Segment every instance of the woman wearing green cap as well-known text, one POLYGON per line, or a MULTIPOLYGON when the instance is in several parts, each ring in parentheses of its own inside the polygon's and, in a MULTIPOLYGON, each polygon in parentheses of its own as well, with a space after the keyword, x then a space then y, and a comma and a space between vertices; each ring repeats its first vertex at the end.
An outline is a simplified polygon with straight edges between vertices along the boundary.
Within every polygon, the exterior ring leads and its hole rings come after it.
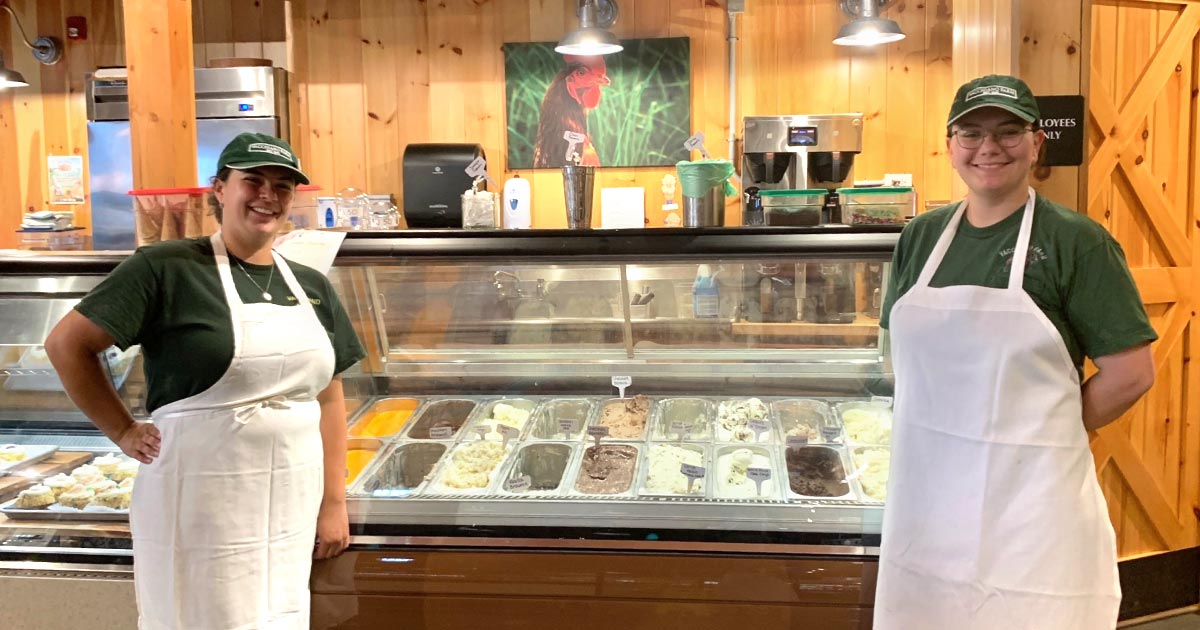
POLYGON ((1120 599, 1114 538, 1086 434, 1115 420, 1151 387, 1154 369, 1149 343, 1156 338, 1118 244, 1099 224, 1037 195, 1029 186, 1029 174, 1044 140, 1035 98, 1025 83, 1013 77, 991 75, 970 82, 959 88, 949 116, 947 146, 952 164, 969 189, 964 201, 919 216, 905 228, 894 256, 890 288, 880 324, 890 330, 896 381, 893 451, 883 530, 874 626, 878 630, 951 629, 1090 630, 1115 627, 1120 599), (1099 372, 1081 384, 1084 357, 1092 358, 1099 372))
POLYGON ((46 349, 72 400, 125 454, 143 463, 135 485, 131 515, 140 629, 228 630, 246 628, 307 629, 309 610, 308 582, 312 559, 332 557, 346 548, 349 537, 343 478, 345 467, 345 406, 339 374, 365 355, 331 284, 319 271, 287 261, 271 250, 274 238, 288 215, 296 184, 309 182, 287 142, 260 134, 240 134, 223 150, 212 188, 220 230, 211 237, 164 242, 140 248, 62 319, 46 341, 46 349), (142 345, 152 423, 137 423, 122 404, 96 359, 98 352, 111 345, 142 345))

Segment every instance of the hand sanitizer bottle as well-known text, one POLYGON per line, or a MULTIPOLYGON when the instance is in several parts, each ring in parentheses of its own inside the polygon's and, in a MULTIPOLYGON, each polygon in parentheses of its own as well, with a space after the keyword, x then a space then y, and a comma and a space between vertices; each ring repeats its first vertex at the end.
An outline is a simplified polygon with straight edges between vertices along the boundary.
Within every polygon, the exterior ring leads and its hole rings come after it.
POLYGON ((531 229, 531 191, 529 181, 521 178, 517 175, 508 180, 503 187, 503 229, 531 229))

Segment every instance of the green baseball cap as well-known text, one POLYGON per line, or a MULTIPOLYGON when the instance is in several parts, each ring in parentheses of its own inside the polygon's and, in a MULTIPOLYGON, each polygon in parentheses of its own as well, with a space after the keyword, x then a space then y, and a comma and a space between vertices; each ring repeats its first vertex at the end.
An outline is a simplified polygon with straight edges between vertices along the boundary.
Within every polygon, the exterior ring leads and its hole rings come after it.
POLYGON ((238 135, 225 146, 218 159, 218 168, 228 167, 239 170, 265 166, 280 166, 296 172, 298 184, 309 184, 310 180, 301 169, 300 161, 288 143, 282 139, 265 134, 245 132, 238 135))
POLYGON ((986 107, 996 107, 1007 111, 1030 123, 1036 122, 1041 116, 1035 97, 1027 84, 1021 79, 1006 75, 987 75, 967 82, 958 89, 951 107, 947 127, 968 113, 986 107))

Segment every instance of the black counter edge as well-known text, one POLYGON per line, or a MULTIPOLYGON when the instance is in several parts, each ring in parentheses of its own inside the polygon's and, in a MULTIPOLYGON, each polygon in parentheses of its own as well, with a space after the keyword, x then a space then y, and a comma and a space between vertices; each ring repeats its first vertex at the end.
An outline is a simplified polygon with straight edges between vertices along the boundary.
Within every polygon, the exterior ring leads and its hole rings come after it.
POLYGON ((1119 568, 1122 597, 1119 619, 1128 620, 1200 604, 1200 546, 1160 553, 1119 562, 1119 568))
MULTIPOLYGON (((860 226, 831 228, 737 228, 605 230, 529 230, 495 231, 411 230, 381 232, 348 232, 334 264, 355 265, 394 259, 485 260, 544 259, 556 262, 592 260, 615 262, 632 262, 709 259, 734 256, 849 258, 891 256, 901 230, 900 226, 860 226)), ((92 253, 42 253, 12 252, 0 254, 0 274, 14 275, 61 274, 106 274, 127 257, 130 252, 100 251, 92 253)))

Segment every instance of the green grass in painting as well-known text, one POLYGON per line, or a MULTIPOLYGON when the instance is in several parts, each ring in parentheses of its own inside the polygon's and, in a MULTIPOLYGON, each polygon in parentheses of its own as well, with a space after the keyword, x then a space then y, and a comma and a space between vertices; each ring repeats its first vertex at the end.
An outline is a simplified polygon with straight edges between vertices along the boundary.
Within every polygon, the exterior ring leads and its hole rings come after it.
MULTIPOLYGON (((601 104, 588 116, 588 129, 603 165, 616 167, 673 165, 689 156, 682 143, 691 135, 690 96, 690 46, 687 38, 624 40, 625 51, 606 57, 611 85, 604 88, 601 104)), ((541 102, 555 74, 564 67, 562 57, 553 50, 554 43, 514 43, 504 45, 509 168, 529 168, 532 164, 541 102)))

